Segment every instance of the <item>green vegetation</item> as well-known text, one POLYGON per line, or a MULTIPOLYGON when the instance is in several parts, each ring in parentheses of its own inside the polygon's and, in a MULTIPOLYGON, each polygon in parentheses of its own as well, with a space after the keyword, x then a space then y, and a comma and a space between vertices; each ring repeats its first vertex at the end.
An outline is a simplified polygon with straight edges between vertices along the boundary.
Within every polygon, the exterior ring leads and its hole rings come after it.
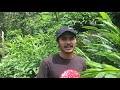
MULTIPOLYGON (((85 58, 88 68, 87 70, 81 73, 81 78, 120 78, 120 30, 118 26, 113 23, 114 19, 113 20, 114 13, 96 12, 2 12, 0 13, 1 25, 0 30, 4 31, 5 35, 5 56, 6 57, 2 58, 2 44, 1 45, 0 50, 1 54, 0 71, 0 77, 3 78, 32 78, 36 76, 41 61, 45 58, 58 52, 59 52, 59 50, 56 43, 55 32, 57 29, 64 25, 68 25, 74 27, 77 33, 77 45, 74 53, 80 55, 85 58)), ((2 40, 0 40, 1 42, 2 43, 2 40)))

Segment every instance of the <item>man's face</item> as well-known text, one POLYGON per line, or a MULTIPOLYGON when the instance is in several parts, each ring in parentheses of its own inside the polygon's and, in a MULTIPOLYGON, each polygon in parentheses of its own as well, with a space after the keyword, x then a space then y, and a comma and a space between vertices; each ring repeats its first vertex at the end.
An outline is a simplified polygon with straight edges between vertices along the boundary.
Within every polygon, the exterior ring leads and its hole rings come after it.
POLYGON ((76 39, 74 34, 70 32, 64 32, 59 38, 58 43, 61 50, 66 53, 70 53, 73 52, 74 49, 76 45, 76 39))

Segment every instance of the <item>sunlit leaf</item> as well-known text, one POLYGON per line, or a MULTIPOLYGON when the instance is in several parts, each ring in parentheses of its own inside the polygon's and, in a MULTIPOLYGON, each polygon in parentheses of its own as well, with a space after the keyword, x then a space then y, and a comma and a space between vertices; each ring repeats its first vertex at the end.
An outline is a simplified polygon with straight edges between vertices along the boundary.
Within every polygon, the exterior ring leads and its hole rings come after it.
POLYGON ((106 73, 105 72, 101 72, 94 77, 96 78, 103 78, 104 77, 106 73))
POLYGON ((107 13, 103 12, 100 12, 100 14, 102 17, 104 19, 110 22, 111 24, 112 22, 107 13))

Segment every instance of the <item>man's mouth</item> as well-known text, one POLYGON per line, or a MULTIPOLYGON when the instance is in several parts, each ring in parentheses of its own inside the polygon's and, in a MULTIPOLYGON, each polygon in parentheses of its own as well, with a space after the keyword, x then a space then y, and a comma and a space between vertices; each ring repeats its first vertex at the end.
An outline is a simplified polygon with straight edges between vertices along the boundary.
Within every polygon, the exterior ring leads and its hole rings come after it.
POLYGON ((68 45, 64 47, 65 49, 69 50, 73 48, 73 46, 72 45, 68 45))

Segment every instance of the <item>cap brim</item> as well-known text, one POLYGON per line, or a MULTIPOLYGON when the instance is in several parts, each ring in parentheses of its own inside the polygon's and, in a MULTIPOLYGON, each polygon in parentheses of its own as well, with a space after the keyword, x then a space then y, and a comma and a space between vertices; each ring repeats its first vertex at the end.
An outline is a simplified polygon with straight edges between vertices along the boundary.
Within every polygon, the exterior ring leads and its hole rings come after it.
POLYGON ((60 37, 63 33, 67 32, 71 32, 72 33, 76 36, 76 32, 71 30, 67 30, 62 32, 56 37, 60 37))

